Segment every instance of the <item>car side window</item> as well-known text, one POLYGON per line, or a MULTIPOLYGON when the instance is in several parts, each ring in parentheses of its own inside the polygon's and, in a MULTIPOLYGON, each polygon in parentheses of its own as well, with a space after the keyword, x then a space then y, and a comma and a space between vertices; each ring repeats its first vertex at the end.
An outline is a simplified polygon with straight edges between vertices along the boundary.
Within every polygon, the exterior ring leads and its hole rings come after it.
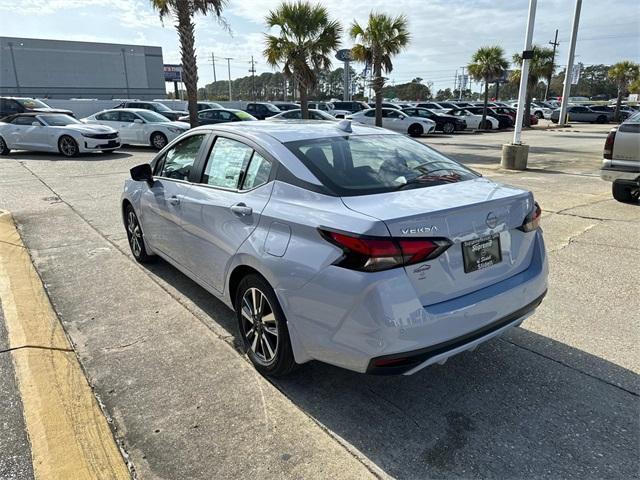
POLYGON ((120 113, 119 111, 119 120, 120 122, 133 123, 135 119, 139 118, 134 113, 125 111, 121 111, 120 113))
POLYGON ((219 116, 220 119, 226 121, 232 121, 233 119, 233 117, 231 113, 226 111, 220 110, 222 111, 217 112, 219 116))
POLYGON ((106 112, 99 114, 96 115, 96 119, 103 121, 119 121, 119 114, 122 113, 128 113, 126 112, 122 112, 113 111, 109 112, 106 112))
POLYGON ((190 136, 179 142, 166 152, 160 176, 172 179, 181 180, 188 180, 189 174, 197 158, 199 150, 206 136, 205 134, 199 134, 190 136))
POLYGON ((242 171, 251 157, 254 149, 240 142, 228 138, 218 137, 215 142, 207 160, 202 180, 202 183, 212 186, 233 189, 238 188, 239 179, 242 171))
POLYGON ((37 122, 40 123, 35 117, 29 116, 18 116, 11 121, 11 124, 18 125, 26 126, 30 126, 33 122, 37 122))
POLYGON ((385 116, 389 118, 395 118, 395 119, 399 118, 403 118, 402 114, 397 110, 393 109, 385 111, 382 111, 386 113, 386 115, 385 116))
POLYGON ((252 156, 243 181, 242 190, 248 190, 260 186, 268 182, 271 169, 271 163, 255 151, 252 156))
POLYGON ((19 104, 13 100, 7 99, 0 99, 0 111, 4 114, 8 115, 18 113, 20 113, 19 104))
POLYGON ((365 111, 364 116, 369 117, 374 117, 375 115, 375 110, 371 110, 366 112, 365 111))

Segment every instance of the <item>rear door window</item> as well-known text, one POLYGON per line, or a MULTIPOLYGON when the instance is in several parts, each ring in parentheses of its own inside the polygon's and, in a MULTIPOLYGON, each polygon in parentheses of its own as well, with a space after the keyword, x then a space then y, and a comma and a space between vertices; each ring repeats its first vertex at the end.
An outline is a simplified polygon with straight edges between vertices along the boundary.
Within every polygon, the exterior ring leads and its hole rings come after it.
POLYGON ((237 189, 242 171, 247 165, 253 153, 253 149, 247 145, 235 140, 223 137, 218 137, 208 157, 202 179, 202 183, 212 186, 230 189, 237 189))

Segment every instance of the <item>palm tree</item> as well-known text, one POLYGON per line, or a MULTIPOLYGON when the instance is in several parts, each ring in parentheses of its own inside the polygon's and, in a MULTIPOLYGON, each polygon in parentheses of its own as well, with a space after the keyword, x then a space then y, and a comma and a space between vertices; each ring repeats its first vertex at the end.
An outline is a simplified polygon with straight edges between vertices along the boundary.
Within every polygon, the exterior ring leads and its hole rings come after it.
POLYGON ((382 91, 385 79, 382 75, 383 70, 387 73, 391 72, 393 68, 391 57, 401 52, 408 44, 410 40, 410 35, 408 31, 408 22, 406 16, 402 15, 392 17, 382 13, 370 12, 366 27, 364 27, 354 21, 350 29, 350 38, 359 42, 352 47, 352 56, 356 61, 360 61, 372 66, 373 70, 372 86, 376 95, 375 106, 375 126, 382 126, 382 91))
MULTIPOLYGON (((538 85, 541 79, 547 79, 553 74, 554 66, 554 53, 552 49, 535 45, 532 48, 533 52, 532 57, 529 63, 529 69, 527 85, 527 92, 525 104, 524 121, 525 126, 530 126, 530 108, 534 90, 538 85)), ((519 85, 520 79, 520 70, 518 69, 512 72, 510 80, 519 85)), ((522 64, 522 59, 521 54, 513 54, 513 64, 522 64)))
POLYGON ((193 17, 197 14, 207 15, 212 12, 222 24, 227 26, 222 16, 222 11, 227 2, 226 0, 151 0, 153 8, 157 10, 161 19, 169 15, 177 19, 176 29, 178 33, 180 44, 183 81, 185 85, 187 93, 189 116, 191 127, 198 126, 197 107, 197 86, 198 78, 195 47, 195 28, 193 17))
POLYGON ((504 50, 499 46, 489 46, 479 48, 473 55, 470 63, 467 68, 471 77, 478 81, 483 81, 485 85, 483 113, 482 115, 481 128, 486 128, 487 124, 486 120, 489 89, 489 83, 496 82, 509 65, 508 61, 504 58, 504 50))
POLYGON ((331 65, 331 55, 339 46, 342 27, 339 22, 330 20, 327 9, 319 4, 312 5, 308 2, 300 0, 296 2, 282 2, 276 10, 270 11, 265 20, 269 28, 280 27, 279 36, 266 34, 266 46, 264 52, 267 62, 275 68, 282 63, 285 76, 294 80, 299 90, 302 118, 308 119, 308 94, 317 83, 319 71, 329 69, 331 65))
POLYGON ((632 61, 625 60, 615 64, 608 70, 608 76, 616 82, 618 91, 614 120, 618 123, 620 120, 620 108, 623 95, 626 93, 630 83, 636 80, 640 77, 640 66, 632 61))

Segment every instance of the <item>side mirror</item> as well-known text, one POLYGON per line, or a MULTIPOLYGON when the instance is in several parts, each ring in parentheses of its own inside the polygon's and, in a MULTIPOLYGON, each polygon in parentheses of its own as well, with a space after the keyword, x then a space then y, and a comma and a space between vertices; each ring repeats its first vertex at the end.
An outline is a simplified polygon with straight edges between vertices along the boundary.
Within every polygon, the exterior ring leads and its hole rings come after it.
POLYGON ((145 122, 141 119, 134 119, 134 123, 139 124, 141 124, 145 122))
POLYGON ((34 121, 30 124, 33 126, 41 126, 41 123, 37 121, 34 121))
POLYGON ((144 181, 151 185, 153 182, 153 176, 150 164, 146 163, 134 167, 130 169, 130 174, 131 178, 135 181, 144 181))

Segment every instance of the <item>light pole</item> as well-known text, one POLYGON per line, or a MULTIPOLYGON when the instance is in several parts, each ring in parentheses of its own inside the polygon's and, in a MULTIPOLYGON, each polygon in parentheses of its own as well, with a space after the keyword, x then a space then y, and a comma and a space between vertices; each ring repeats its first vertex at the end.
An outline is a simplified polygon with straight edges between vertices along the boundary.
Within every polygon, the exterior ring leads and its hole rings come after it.
POLYGON ((547 84, 545 90, 544 100, 547 101, 548 97, 548 94, 553 73, 555 61, 555 57, 556 49, 559 44, 558 39, 558 29, 556 29, 555 32, 555 38, 553 42, 550 41, 549 44, 553 46, 553 52, 552 56, 553 58, 552 63, 552 67, 548 76, 547 80, 547 84))
POLYGON ((576 0, 572 28, 572 32, 566 69, 565 74, 561 106, 558 124, 560 126, 565 126, 568 100, 570 95, 571 81, 577 36, 582 0, 576 0))
POLYGON ((227 59, 228 69, 228 77, 229 97, 229 101, 232 101, 232 89, 230 71, 230 60, 233 58, 231 57, 225 57, 226 61, 227 59))
POLYGON ((514 134, 512 144, 503 144, 501 164, 503 168, 519 170, 526 169, 529 145, 523 145, 521 141, 521 134, 524 115, 530 61, 533 55, 532 46, 532 40, 535 21, 535 16, 537 4, 537 0, 529 0, 529 9, 524 49, 522 53, 522 61, 519 90, 517 112, 515 122, 514 134))

